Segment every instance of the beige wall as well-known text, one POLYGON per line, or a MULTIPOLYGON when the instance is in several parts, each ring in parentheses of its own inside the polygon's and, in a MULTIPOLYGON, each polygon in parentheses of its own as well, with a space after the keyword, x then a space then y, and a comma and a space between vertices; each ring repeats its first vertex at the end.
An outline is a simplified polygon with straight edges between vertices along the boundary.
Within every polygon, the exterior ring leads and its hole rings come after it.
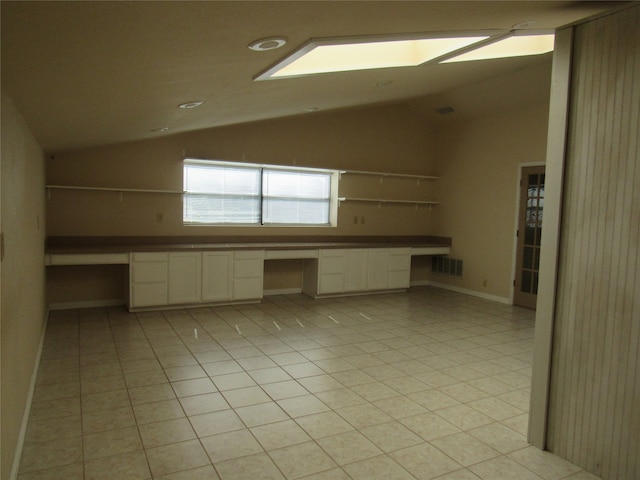
POLYGON ((523 106, 519 108, 441 127, 437 132, 437 170, 442 179, 437 184, 442 204, 434 211, 433 234, 451 236, 453 241, 450 257, 462 259, 464 263, 463 278, 457 278, 440 275, 431 275, 431 281, 507 300, 511 299, 511 288, 514 272, 513 259, 516 225, 517 193, 520 163, 544 163, 545 157, 548 110, 548 102, 523 106))
MULTIPOLYGON (((330 113, 321 113, 163 137, 156 140, 110 146, 60 154, 47 161, 47 184, 126 188, 182 190, 182 158, 189 157, 272 164, 356 170, 432 174, 434 170, 433 149, 433 132, 425 127, 421 116, 404 106, 383 106, 330 113)), ((340 208, 338 228, 196 227, 182 225, 181 195, 124 193, 121 201, 118 193, 108 192, 64 191, 52 189, 47 204, 48 236, 195 235, 376 235, 429 234, 431 214, 424 208, 390 207, 378 208, 377 204, 343 203, 340 208), (164 217, 162 222, 156 221, 159 213, 164 217), (354 216, 359 216, 358 224, 354 224, 354 216)), ((381 185, 378 178, 345 178, 341 181, 340 195, 413 199, 430 198, 434 186, 427 182, 417 185, 415 181, 387 180, 381 185)))
POLYGON ((44 202, 44 158, 43 153, 10 99, 2 92, 1 155, 1 225, 4 238, 4 256, 1 269, 1 430, 1 479, 8 479, 11 471, 24 414, 28 399, 32 375, 46 318, 44 255, 45 219, 44 202))

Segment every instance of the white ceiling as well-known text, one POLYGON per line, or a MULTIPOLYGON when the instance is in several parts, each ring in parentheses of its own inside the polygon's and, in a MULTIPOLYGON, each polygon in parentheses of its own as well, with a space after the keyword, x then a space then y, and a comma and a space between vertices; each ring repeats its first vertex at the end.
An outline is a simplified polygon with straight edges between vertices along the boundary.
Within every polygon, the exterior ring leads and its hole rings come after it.
MULTIPOLYGON (((535 29, 556 28, 603 11, 623 2, 565 1, 466 1, 248 1, 32 2, 1 1, 2 40, 2 86, 15 103, 44 149, 50 153, 83 147, 149 138, 180 132, 305 113, 308 108, 327 110, 415 99, 415 106, 430 114, 447 92, 502 76, 511 77, 531 67, 536 71, 548 71, 550 56, 338 73, 310 77, 254 82, 253 77, 310 38, 341 36, 491 29, 509 29, 514 25, 533 20, 535 29), (253 52, 246 47, 251 41, 277 35, 288 37, 287 46, 270 52, 253 52), (177 109, 178 104, 195 100, 206 102, 194 110, 177 109), (393 81, 382 88, 375 83, 393 81), (166 126, 167 132, 151 132, 166 126)), ((498 92, 494 100, 505 97, 498 92)))

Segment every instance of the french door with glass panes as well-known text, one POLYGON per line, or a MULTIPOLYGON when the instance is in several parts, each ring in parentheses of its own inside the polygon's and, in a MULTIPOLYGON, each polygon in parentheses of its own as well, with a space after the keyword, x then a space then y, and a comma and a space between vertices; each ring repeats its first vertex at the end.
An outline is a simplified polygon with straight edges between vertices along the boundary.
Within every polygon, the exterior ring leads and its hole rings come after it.
POLYGON ((513 304, 534 309, 536 308, 538 284, 538 275, 540 259, 540 244, 542 228, 545 180, 545 166, 537 166, 533 167, 522 167, 520 191, 519 222, 517 236, 517 249, 514 298, 513 304))

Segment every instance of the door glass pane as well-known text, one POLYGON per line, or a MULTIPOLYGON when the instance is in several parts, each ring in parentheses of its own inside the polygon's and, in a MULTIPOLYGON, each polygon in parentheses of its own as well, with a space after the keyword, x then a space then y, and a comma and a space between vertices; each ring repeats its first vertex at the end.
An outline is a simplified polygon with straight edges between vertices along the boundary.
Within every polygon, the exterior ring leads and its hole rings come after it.
POLYGON ((524 248, 523 263, 523 268, 527 269, 531 269, 533 266, 534 247, 526 247, 524 248))
POLYGON ((539 175, 535 174, 531 174, 529 175, 528 176, 528 185, 531 189, 533 187, 534 189, 537 188, 537 187, 539 183, 539 175))
POLYGON ((523 270, 522 273, 521 291, 527 293, 531 292, 532 282, 532 276, 530 271, 523 270))
POLYGON ((533 227, 527 226, 525 229, 525 242, 523 242, 527 245, 532 245, 534 244, 535 234, 535 230, 533 227))

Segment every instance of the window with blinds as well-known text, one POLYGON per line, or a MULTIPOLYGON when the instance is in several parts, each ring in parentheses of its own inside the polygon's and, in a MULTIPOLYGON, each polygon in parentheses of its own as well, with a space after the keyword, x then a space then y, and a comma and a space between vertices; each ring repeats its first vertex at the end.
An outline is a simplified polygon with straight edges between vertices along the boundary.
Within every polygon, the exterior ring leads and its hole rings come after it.
POLYGON ((230 225, 256 225, 329 226, 334 225, 337 212, 336 197, 338 172, 327 170, 273 166, 187 159, 184 163, 183 173, 184 185, 183 219, 185 224, 230 225))

